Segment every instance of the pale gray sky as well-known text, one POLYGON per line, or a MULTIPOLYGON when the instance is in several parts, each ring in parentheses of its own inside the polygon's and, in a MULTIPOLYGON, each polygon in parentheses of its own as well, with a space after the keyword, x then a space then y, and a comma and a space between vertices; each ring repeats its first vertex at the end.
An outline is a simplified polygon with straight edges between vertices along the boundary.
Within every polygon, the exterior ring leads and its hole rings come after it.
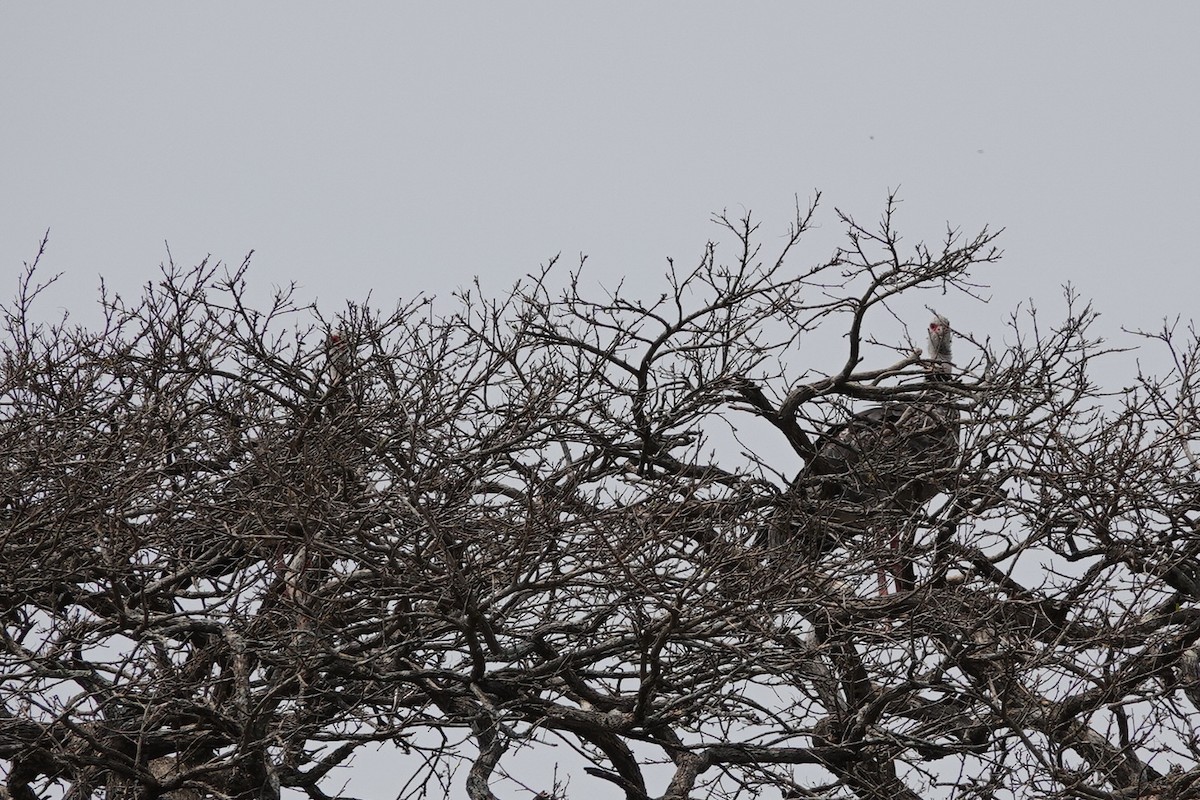
MULTIPOLYGON (((560 251, 568 263, 587 253, 595 280, 653 286, 669 256, 690 263, 718 230, 707 221, 712 211, 755 211, 769 243, 783 234, 796 197, 824 191, 823 227, 793 262, 798 269, 827 255, 837 233, 833 205, 866 219, 877 218, 889 189, 899 186, 908 241, 940 238, 948 221, 965 229, 1004 227, 1005 262, 981 276, 992 285, 993 304, 943 309, 960 329, 996 334, 1015 302, 1030 296, 1057 310, 1060 284, 1070 281, 1103 312, 1105 326, 1155 327, 1164 315, 1192 316, 1200 264, 1194 237, 1200 206, 1200 3, 593 3, 289 3, 0 4, 0 296, 7 300, 22 262, 32 258, 45 229, 52 229, 45 271, 66 273, 52 303, 85 312, 101 276, 126 293, 155 276, 168 242, 178 264, 192 265, 208 254, 234 265, 255 249, 252 281, 262 287, 297 281, 301 300, 318 299, 327 312, 370 292, 382 306, 421 292, 444 295, 479 274, 488 288, 501 290, 560 251)), ((387 779, 362 793, 387 797, 387 779)))
MULTIPOLYGON (((823 190, 832 234, 834 204, 866 219, 877 216, 889 188, 900 187, 908 238, 938 238, 945 225, 1005 227, 1006 262, 992 274, 996 307, 967 313, 997 316, 1023 296, 1055 298, 1058 285, 1070 279, 1109 316, 1131 324, 1189 310, 1199 264, 1191 234, 1200 211, 1200 3, 1068 3, 656 4, 409 4, 213 3, 189 4, 3 4, 0 14, 0 274, 15 273, 50 227, 47 267, 71 279, 55 300, 74 309, 90 301, 98 275, 129 289, 154 276, 168 240, 177 262, 190 265, 207 254, 234 264, 254 248, 255 282, 295 282, 329 309, 370 292, 382 303, 421 291, 442 295, 478 274, 498 290, 560 251, 569 262, 586 252, 598 279, 660 274, 667 255, 690 262, 717 231, 707 220, 712 211, 749 209, 764 218, 767 237, 781 235, 795 196, 823 190)), ((826 254, 828 239, 801 251, 797 268, 826 254)))

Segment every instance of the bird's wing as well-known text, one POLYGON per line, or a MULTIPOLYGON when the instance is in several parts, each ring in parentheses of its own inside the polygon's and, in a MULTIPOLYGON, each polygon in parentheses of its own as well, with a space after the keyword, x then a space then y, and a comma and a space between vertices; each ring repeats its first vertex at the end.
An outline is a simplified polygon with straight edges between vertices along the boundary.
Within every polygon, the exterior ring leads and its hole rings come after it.
POLYGON ((817 443, 817 461, 854 461, 860 457, 865 449, 872 449, 877 446, 880 439, 895 432, 895 426, 903 417, 905 405, 896 403, 867 408, 851 415, 846 421, 832 425, 823 432, 817 443))

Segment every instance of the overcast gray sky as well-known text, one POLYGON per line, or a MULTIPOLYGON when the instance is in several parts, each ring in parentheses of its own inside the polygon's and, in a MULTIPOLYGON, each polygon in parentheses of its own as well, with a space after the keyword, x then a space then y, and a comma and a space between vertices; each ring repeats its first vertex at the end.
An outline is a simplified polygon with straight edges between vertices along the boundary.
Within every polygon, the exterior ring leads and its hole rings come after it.
MULTIPOLYGON (((99 275, 129 289, 153 277, 168 241, 177 263, 192 264, 207 255, 235 264, 253 248, 256 283, 299 282, 302 296, 331 308, 371 292, 381 304, 422 291, 442 295, 477 274, 498 290, 559 252, 572 261, 585 252, 596 277, 660 275, 667 256, 689 262, 718 231, 707 220, 720 209, 760 214, 767 238, 781 235, 796 197, 823 190, 830 233, 835 205, 867 219, 878 215, 888 190, 899 186, 908 240, 939 237, 945 225, 1004 227, 1005 266, 992 272, 994 304, 966 314, 1000 317, 1020 297, 1056 298, 1058 284, 1071 280, 1109 316, 1130 324, 1190 310, 1198 262, 1192 234, 1200 211, 1200 3, 812 4, 406 4, 131 4, 3 4, 0 9, 0 272, 15 274, 50 228, 47 267, 70 277, 55 301, 75 309, 90 301, 99 275)), ((796 268, 828 254, 825 241, 802 250, 796 268)))
POLYGON ((299 283, 300 297, 332 310, 369 292, 382 306, 422 292, 444 296, 476 275, 497 292, 560 252, 569 263, 585 252, 597 281, 653 285, 669 257, 691 262, 718 231, 708 220, 713 211, 759 214, 768 245, 783 234, 795 201, 821 189, 827 203, 814 244, 799 249, 795 269, 824 258, 835 240, 834 205, 868 220, 878 216, 889 190, 899 187, 908 242, 940 238, 946 225, 1003 227, 1004 264, 982 275, 992 286, 992 304, 943 309, 959 328, 996 334, 1014 303, 1029 296, 1058 309, 1059 285, 1069 281, 1095 302, 1107 326, 1155 327, 1164 316, 1191 316, 1197 288, 1196 224, 1200 207, 1200 3, 726 3, 315 4, 283 3, 0 4, 0 296, 10 297, 16 274, 50 228, 46 272, 66 272, 52 303, 82 311, 93 302, 100 275, 126 293, 155 276, 168 241, 177 264, 191 265, 207 255, 235 265, 252 249, 256 285, 299 283))

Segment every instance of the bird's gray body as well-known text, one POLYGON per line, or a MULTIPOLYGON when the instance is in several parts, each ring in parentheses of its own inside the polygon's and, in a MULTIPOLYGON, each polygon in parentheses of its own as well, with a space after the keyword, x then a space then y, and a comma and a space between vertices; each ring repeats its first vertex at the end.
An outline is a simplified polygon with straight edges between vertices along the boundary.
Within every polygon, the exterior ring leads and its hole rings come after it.
POLYGON ((931 325, 927 387, 910 401, 895 401, 864 410, 827 429, 816 444, 816 453, 785 493, 783 502, 771 523, 768 540, 772 547, 783 547, 814 558, 868 530, 889 528, 893 531, 946 486, 958 456, 958 412, 947 392, 938 386, 951 379, 949 322, 937 315, 931 325))

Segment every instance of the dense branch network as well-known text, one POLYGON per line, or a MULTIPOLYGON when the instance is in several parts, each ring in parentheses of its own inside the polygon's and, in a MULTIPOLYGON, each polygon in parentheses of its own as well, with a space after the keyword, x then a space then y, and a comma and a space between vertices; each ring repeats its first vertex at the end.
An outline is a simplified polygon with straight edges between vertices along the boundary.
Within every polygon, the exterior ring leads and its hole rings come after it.
POLYGON ((990 231, 902 251, 891 201, 877 226, 842 215, 848 244, 812 269, 791 266, 816 208, 800 210, 779 252, 764 256, 751 219, 716 219, 735 255, 711 244, 693 269, 669 266, 661 295, 587 291, 584 275, 550 266, 498 301, 464 290, 448 310, 420 299, 386 312, 350 305, 333 321, 281 294, 262 311, 250 304, 246 269, 172 267, 134 303, 106 295, 99 330, 37 322, 40 290, 33 269, 6 307, 0 399, 0 637, 0 756, 7 797, 276 797, 289 789, 318 800, 343 795, 354 755, 390 747, 401 766, 388 797, 842 797, 1196 797, 1197 641, 1200 637, 1200 495, 1195 478, 1197 336, 1167 329, 1147 343, 1171 354, 1166 378, 1139 377, 1114 396, 1093 383, 1107 352, 1091 331, 1092 313, 1071 297, 1065 322, 1049 327, 1032 312, 1012 316, 1004 347, 971 339, 977 271, 998 257, 990 231), (875 565, 894 556, 865 521, 824 539, 764 535, 821 457, 823 432, 866 407, 914 403, 929 386, 929 360, 900 335, 888 350, 870 337, 920 310, 930 289, 942 308, 958 302, 959 361, 938 395, 956 423, 955 463, 937 465, 936 495, 903 506, 905 580, 886 597, 875 591, 875 565), (559 779, 527 769, 531 752, 560 763, 559 779))

